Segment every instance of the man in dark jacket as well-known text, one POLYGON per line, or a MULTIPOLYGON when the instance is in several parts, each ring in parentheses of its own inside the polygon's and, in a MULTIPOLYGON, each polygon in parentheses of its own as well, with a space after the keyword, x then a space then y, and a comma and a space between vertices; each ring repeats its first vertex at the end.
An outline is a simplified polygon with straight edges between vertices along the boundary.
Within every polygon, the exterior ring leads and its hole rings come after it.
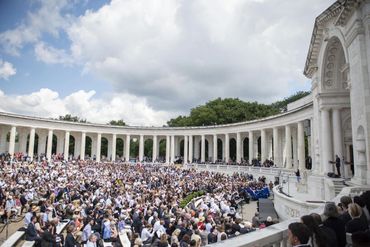
POLYGON ((31 222, 28 225, 26 231, 26 240, 29 241, 34 241, 38 242, 41 239, 36 230, 35 225, 35 224, 37 220, 36 216, 32 216, 31 218, 31 222))
POLYGON ((346 242, 345 225, 344 223, 339 217, 338 211, 336 205, 332 202, 330 202, 325 205, 324 213, 324 217, 325 215, 327 219, 323 222, 324 226, 331 228, 335 233, 337 238, 338 247, 344 247, 346 246, 346 242))

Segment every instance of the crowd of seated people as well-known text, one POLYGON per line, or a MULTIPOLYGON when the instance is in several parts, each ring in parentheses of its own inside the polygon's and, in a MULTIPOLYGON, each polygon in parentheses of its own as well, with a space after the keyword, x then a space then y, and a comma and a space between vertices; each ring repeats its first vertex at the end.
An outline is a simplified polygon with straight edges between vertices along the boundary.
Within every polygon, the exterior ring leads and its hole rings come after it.
POLYGON ((116 162, 95 162, 94 160, 61 162, 57 160, 48 162, 45 158, 40 161, 27 162, 29 161, 10 162, 2 160, 0 164, 0 207, 1 217, 5 218, 13 211, 20 215, 26 212, 24 219, 26 231, 26 239, 36 241, 36 246, 63 246, 96 246, 96 243, 111 242, 113 246, 120 246, 119 235, 125 231, 133 246, 201 246, 252 231, 252 224, 241 219, 236 210, 238 205, 234 196, 248 197, 244 192, 246 187, 259 188, 267 185, 265 180, 254 180, 252 176, 242 173, 228 175, 206 171, 198 172, 193 169, 182 169, 171 166, 164 166, 153 164, 132 164, 116 162), (197 191, 206 191, 199 205, 181 208, 180 204, 187 195, 197 191), (67 237, 56 234, 56 226, 64 219, 72 221, 67 227, 67 237))
POLYGON ((289 241, 292 246, 307 246, 330 247, 336 246, 341 247, 349 246, 360 247, 370 246, 370 216, 369 212, 370 204, 370 191, 367 191, 360 196, 356 196, 353 198, 346 196, 341 197, 338 205, 332 202, 326 203, 323 214, 321 215, 314 213, 300 217, 300 223, 292 223, 289 227, 288 233, 289 241))

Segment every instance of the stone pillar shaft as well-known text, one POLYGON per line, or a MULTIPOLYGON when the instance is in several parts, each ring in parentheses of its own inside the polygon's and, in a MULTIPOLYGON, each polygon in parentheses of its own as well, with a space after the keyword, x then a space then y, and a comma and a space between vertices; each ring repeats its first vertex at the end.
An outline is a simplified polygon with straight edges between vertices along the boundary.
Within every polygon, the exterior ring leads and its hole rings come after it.
POLYGON ((205 162, 205 135, 201 135, 201 162, 205 162))
POLYGON ((189 162, 192 163, 193 161, 193 137, 191 134, 189 137, 189 162))
POLYGON ((252 164, 252 160, 254 159, 254 136, 252 131, 250 131, 249 134, 249 163, 252 164))
POLYGON ((31 128, 30 133, 29 144, 28 151, 28 155, 29 155, 31 160, 33 160, 34 153, 34 149, 35 135, 35 128, 31 128))
POLYGON ((157 137, 155 134, 153 137, 153 142, 152 157, 152 162, 156 162, 155 161, 157 158, 157 143, 158 145, 157 137))
POLYGON ((229 143, 229 134, 227 134, 229 133, 225 134, 225 162, 228 163, 230 158, 229 143))
POLYGON ((298 151, 298 159, 299 169, 301 170, 305 169, 305 147, 304 132, 304 128, 303 121, 299 121, 301 122, 298 122, 297 133, 298 151))
POLYGON ((322 156, 323 154, 322 160, 322 164, 324 167, 324 174, 328 173, 333 171, 333 165, 329 162, 332 161, 332 150, 331 141, 332 137, 330 119, 330 114, 329 110, 325 109, 324 108, 321 112, 321 117, 322 143, 322 156))
POLYGON ((279 132, 277 127, 274 127, 273 130, 273 156, 274 164, 280 167, 281 165, 279 158, 280 156, 279 141, 280 143, 279 136, 279 132))
POLYGON ((171 148, 171 163, 174 163, 175 159, 175 137, 173 134, 171 137, 171 146, 170 144, 171 148))
POLYGON ((116 160, 116 138, 117 138, 116 134, 112 134, 112 138, 111 151, 112 152, 111 155, 112 156, 111 159, 113 162, 116 160))
POLYGON ((142 135, 140 135, 139 140, 139 162, 142 162, 143 161, 144 153, 144 136, 142 135))
POLYGON ((286 125, 285 128, 285 144, 286 164, 286 168, 292 168, 292 151, 291 134, 291 129, 290 125, 286 125))
POLYGON ((185 135, 184 138, 184 150, 183 163, 185 164, 189 163, 187 162, 188 158, 188 136, 185 135))
POLYGON ((9 153, 12 159, 14 157, 15 147, 16 130, 16 126, 12 126, 11 129, 10 133, 9 146, 9 153))
POLYGON ((218 151, 218 141, 217 136, 215 133, 213 136, 213 162, 215 163, 217 161, 218 151))
POLYGON ((130 156, 130 135, 126 135, 125 148, 125 161, 128 162, 129 162, 130 156))
POLYGON ((46 157, 48 160, 49 161, 51 160, 52 150, 52 145, 53 135, 53 131, 51 128, 48 132, 47 148, 47 153, 46 157))
POLYGON ((241 134, 242 133, 238 132, 236 134, 236 162, 240 163, 241 161, 241 134))
POLYGON ((86 134, 85 132, 81 132, 81 141, 80 156, 80 160, 85 160, 85 156, 86 142, 86 134))
POLYGON ((100 162, 101 156, 101 133, 98 133, 97 136, 96 152, 96 161, 99 162, 100 162))
POLYGON ((69 154, 69 146, 70 132, 68 131, 66 131, 65 134, 64 150, 64 160, 68 160, 69 154))

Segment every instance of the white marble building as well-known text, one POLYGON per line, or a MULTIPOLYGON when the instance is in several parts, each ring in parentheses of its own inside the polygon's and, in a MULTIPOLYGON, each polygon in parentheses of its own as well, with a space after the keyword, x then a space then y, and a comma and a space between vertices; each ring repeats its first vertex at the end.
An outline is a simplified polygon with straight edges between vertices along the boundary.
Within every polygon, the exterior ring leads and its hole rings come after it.
POLYGON ((327 185, 326 173, 334 171, 331 162, 338 154, 343 160, 342 175, 355 185, 370 185, 370 32, 370 0, 338 0, 316 18, 305 67, 304 74, 312 80, 312 94, 289 105, 288 111, 268 118, 233 124, 213 126, 178 128, 160 127, 121 127, 97 124, 74 123, 6 113, 0 113, 0 153, 7 151, 11 153, 22 152, 33 156, 36 150, 50 158, 53 153, 64 153, 65 159, 71 154, 85 158, 86 148, 86 138, 91 138, 92 144, 91 155, 95 155, 97 160, 101 160, 101 142, 104 137, 108 143, 108 157, 115 161, 117 150, 117 139, 123 139, 123 156, 127 161, 130 157, 130 141, 134 138, 139 141, 139 159, 144 158, 144 142, 149 139, 153 139, 153 150, 151 159, 155 160, 158 156, 159 142, 165 140, 166 144, 165 161, 170 164, 181 153, 188 162, 197 157, 203 162, 208 160, 212 162, 218 159, 229 160, 232 156, 239 162, 242 158, 250 160, 259 156, 261 160, 272 159, 279 168, 295 170, 298 166, 302 172, 305 168, 305 161, 308 155, 312 158, 312 168, 309 172, 308 186, 313 185, 311 192, 321 199, 331 199, 334 194, 327 185), (74 138, 74 150, 69 150, 69 141, 74 138), (236 146, 235 154, 230 153, 230 143, 236 146), (57 141, 56 150, 52 150, 52 139, 57 141), (38 147, 34 145, 36 135, 38 139, 38 147), (216 155, 222 148, 221 157, 216 155), (353 174, 350 163, 354 165, 353 174))

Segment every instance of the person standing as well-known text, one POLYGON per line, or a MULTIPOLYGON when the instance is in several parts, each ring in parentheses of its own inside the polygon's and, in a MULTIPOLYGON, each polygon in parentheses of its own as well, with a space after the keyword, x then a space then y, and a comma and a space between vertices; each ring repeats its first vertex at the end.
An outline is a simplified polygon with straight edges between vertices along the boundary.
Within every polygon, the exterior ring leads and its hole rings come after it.
POLYGON ((336 155, 335 162, 336 167, 338 176, 341 177, 341 171, 340 173, 341 165, 341 160, 338 155, 336 155))

